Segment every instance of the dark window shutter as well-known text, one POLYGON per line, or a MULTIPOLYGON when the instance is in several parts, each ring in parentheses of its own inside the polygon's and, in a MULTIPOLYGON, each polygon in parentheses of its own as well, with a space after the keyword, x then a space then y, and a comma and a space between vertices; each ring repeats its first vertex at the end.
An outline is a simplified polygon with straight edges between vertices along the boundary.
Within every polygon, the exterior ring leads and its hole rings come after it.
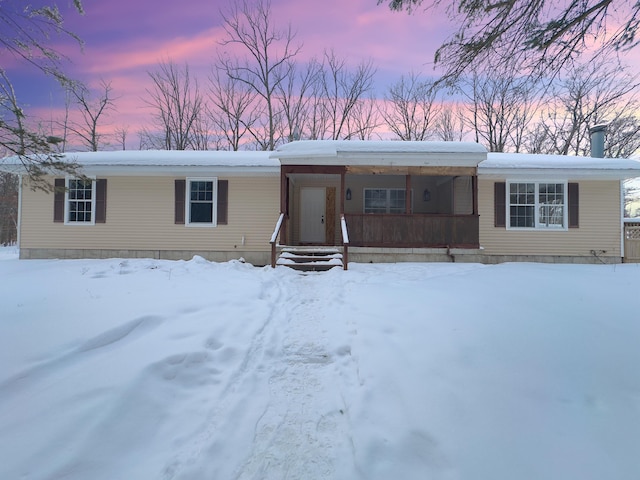
POLYGON ((226 225, 228 222, 228 180, 218 180, 217 189, 217 224, 222 225, 226 225))
POLYGON ((96 179, 96 202, 95 223, 106 223, 107 187, 107 179, 96 179))
POLYGON ((64 222, 64 213, 65 191, 65 178, 56 178, 54 181, 54 222, 64 222))
POLYGON ((182 179, 176 179, 175 182, 175 224, 185 224, 185 196, 186 180, 182 179))
POLYGON ((569 228, 579 228, 579 183, 568 183, 568 224, 569 228))
POLYGON ((506 182, 495 182, 494 185, 494 227, 506 227, 506 182))

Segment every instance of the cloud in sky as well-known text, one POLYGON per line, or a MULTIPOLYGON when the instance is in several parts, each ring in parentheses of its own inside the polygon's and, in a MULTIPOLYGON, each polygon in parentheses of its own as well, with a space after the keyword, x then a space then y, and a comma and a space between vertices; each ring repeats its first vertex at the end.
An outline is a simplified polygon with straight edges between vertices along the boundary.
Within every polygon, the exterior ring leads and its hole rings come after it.
MULTIPOLYGON (((164 0, 115 0, 108 2, 85 0, 86 15, 80 16, 70 9, 64 9, 67 27, 78 34, 85 42, 84 53, 71 41, 59 46, 73 60, 72 73, 86 80, 95 75, 107 76, 139 68, 147 69, 161 59, 171 57, 176 61, 193 63, 195 67, 212 62, 219 42, 223 35, 220 10, 227 8, 225 3, 208 0, 192 0, 187 3, 164 0)), ((321 54, 325 48, 332 48, 355 64, 364 58, 372 58, 380 69, 405 73, 411 70, 425 70, 425 64, 431 61, 435 48, 446 36, 442 20, 420 12, 410 16, 403 13, 393 13, 384 5, 377 6, 373 0, 325 0, 321 2, 302 2, 294 0, 272 0, 273 25, 284 27, 290 22, 298 41, 304 45, 300 57, 301 61, 321 54)))
MULTIPOLYGON (((178 64, 188 64, 193 73, 204 86, 225 35, 221 10, 226 11, 232 3, 217 0, 192 0, 185 2, 162 0, 113 0, 108 2, 84 0, 86 15, 80 16, 69 6, 59 5, 65 17, 65 26, 84 39, 83 49, 69 39, 54 37, 53 42, 72 61, 64 68, 70 75, 90 85, 97 85, 101 79, 112 82, 114 93, 117 97, 118 121, 124 124, 140 125, 148 111, 142 99, 150 85, 148 73, 161 61, 170 59, 178 64)), ((296 58, 303 62, 322 55, 325 50, 332 49, 351 66, 371 59, 377 69, 376 85, 379 92, 402 75, 412 71, 430 74, 432 70, 431 62, 436 48, 449 34, 444 17, 419 11, 412 15, 391 12, 386 5, 376 5, 376 0, 324 0, 320 2, 302 2, 298 0, 271 0, 272 24, 279 28, 285 28, 290 24, 302 49, 296 58)), ((17 67, 2 59, 12 76, 20 79, 16 88, 20 99, 46 118, 54 116, 63 105, 62 89, 53 81, 21 65, 17 67)))
MULTIPOLYGON (((130 125, 134 131, 149 118, 150 110, 143 100, 150 85, 148 73, 161 61, 170 59, 180 65, 187 63, 203 89, 225 35, 221 10, 227 10, 237 0, 190 0, 186 2, 163 0, 84 0, 86 15, 80 16, 68 5, 60 4, 66 26, 85 40, 82 51, 75 42, 55 37, 58 48, 72 60, 65 68, 71 76, 91 85, 98 85, 101 79, 112 82, 118 110, 111 124, 130 125)), ((376 0, 325 0, 319 1, 271 0, 272 25, 284 29, 290 24, 302 48, 296 59, 302 62, 321 56, 325 50, 332 49, 351 66, 370 59, 376 68, 376 89, 379 95, 402 75, 413 72, 429 75, 434 73, 432 62, 437 47, 453 33, 454 27, 442 11, 419 9, 411 15, 390 11, 386 4, 378 5, 376 0)), ((11 73, 20 100, 32 109, 29 113, 47 118, 57 115, 63 107, 62 89, 52 80, 46 78, 21 64, 17 65, 0 50, 0 64, 11 73)), ((631 58, 640 57, 640 48, 636 48, 631 58)))

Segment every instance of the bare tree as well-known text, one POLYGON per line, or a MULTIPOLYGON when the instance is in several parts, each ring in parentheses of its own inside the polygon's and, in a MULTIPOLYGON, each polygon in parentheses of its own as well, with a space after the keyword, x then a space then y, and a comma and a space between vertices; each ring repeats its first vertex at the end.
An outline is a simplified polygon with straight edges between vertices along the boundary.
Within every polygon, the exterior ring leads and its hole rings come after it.
POLYGON ((524 135, 533 116, 534 110, 534 86, 528 78, 516 77, 513 69, 506 68, 499 71, 475 72, 462 83, 462 92, 470 101, 468 122, 474 132, 476 142, 483 143, 492 152, 514 151, 519 152, 523 148, 524 135))
POLYGON ((530 150, 536 153, 590 155, 590 141, 589 128, 599 124, 610 124, 606 145, 607 155, 616 156, 624 152, 626 156, 634 152, 635 118, 635 113, 638 108, 638 101, 634 93, 640 85, 636 76, 629 73, 627 68, 621 67, 616 63, 596 59, 579 66, 572 67, 567 74, 552 86, 540 118, 529 138, 530 150))
POLYGON ((465 126, 466 122, 462 107, 456 103, 449 103, 445 104, 443 101, 439 109, 439 113, 435 121, 434 129, 436 134, 436 137, 443 141, 462 141, 465 135, 465 126))
POLYGON ((261 105, 256 99, 257 93, 243 82, 227 76, 225 71, 215 68, 210 78, 210 84, 209 97, 211 104, 209 115, 217 132, 218 137, 225 140, 219 145, 232 150, 239 150, 247 135, 248 131, 252 129, 258 118, 262 116, 261 105))
POLYGON ((379 109, 376 105, 376 100, 372 95, 367 98, 360 98, 355 104, 347 120, 347 139, 371 140, 376 129, 382 125, 382 122, 379 113, 379 109))
POLYGON ((59 153, 65 152, 69 131, 70 114, 72 98, 68 84, 66 84, 64 90, 64 113, 61 119, 54 119, 52 115, 47 128, 40 127, 41 130, 48 133, 48 137, 52 140, 52 150, 59 153))
POLYGON ((69 88, 70 94, 79 111, 80 119, 76 121, 72 120, 68 122, 67 128, 78 138, 81 143, 91 151, 98 151, 102 142, 103 134, 99 132, 99 124, 109 112, 115 110, 115 99, 113 95, 111 83, 101 80, 98 94, 94 94, 86 85, 78 82, 70 83, 69 88))
POLYGON ((118 127, 114 129, 114 136, 119 149, 126 150, 126 141, 128 136, 129 130, 129 125, 123 125, 125 126, 118 127))
MULTIPOLYGON (((51 47, 51 38, 55 35, 60 35, 81 43, 77 36, 64 27, 63 16, 55 5, 44 5, 36 7, 18 2, 3 2, 0 11, 0 49, 8 53, 19 62, 35 68, 44 74, 52 76, 64 84, 69 80, 62 70, 62 63, 65 58, 56 48, 51 47)), ((77 166, 60 161, 51 143, 52 137, 33 127, 16 96, 11 80, 5 70, 0 67, 0 155, 17 155, 21 160, 33 182, 32 187, 48 190, 52 187, 40 178, 43 174, 60 170, 71 173, 77 171, 77 166)), ((82 15, 83 11, 81 0, 73 0, 73 8, 82 15)))
POLYGON ((270 0, 257 0, 254 5, 247 0, 242 0, 233 4, 229 12, 223 12, 223 26, 227 37, 221 42, 222 46, 235 47, 239 46, 246 53, 246 57, 239 59, 233 58, 223 52, 219 56, 219 62, 230 79, 244 83, 262 102, 266 118, 255 124, 261 126, 265 133, 252 128, 250 132, 262 148, 273 150, 278 142, 279 120, 281 118, 276 93, 287 72, 287 66, 302 48, 293 44, 295 36, 290 25, 284 29, 278 29, 272 25, 270 0))
POLYGON ((152 88, 146 90, 149 96, 146 102, 154 111, 155 128, 161 133, 154 133, 146 129, 142 133, 147 137, 146 141, 156 147, 169 150, 176 150, 197 149, 200 145, 195 140, 197 126, 202 124, 202 117, 204 113, 204 106, 203 97, 200 92, 197 80, 191 78, 189 68, 186 63, 182 69, 169 60, 160 63, 157 70, 147 73, 152 81, 152 88))
POLYGON ((314 58, 303 69, 299 69, 298 65, 292 61, 287 62, 285 75, 276 90, 282 116, 280 136, 288 142, 310 136, 311 108, 314 98, 314 90, 318 85, 318 80, 321 67, 314 58))
POLYGON ((31 188, 49 191, 54 187, 44 178, 45 174, 57 172, 75 173, 79 166, 73 162, 63 161, 58 154, 54 153, 52 147, 59 139, 44 135, 40 130, 35 130, 28 127, 25 115, 18 102, 12 85, 4 71, 0 69, 0 130, 0 145, 4 154, 12 154, 19 157, 31 180, 31 188), (42 155, 34 156, 35 152, 42 155))
POLYGON ((160 150, 164 149, 163 137, 156 132, 152 131, 146 126, 142 126, 138 131, 139 144, 138 147, 139 150, 160 150))
POLYGON ((313 140, 322 139, 326 137, 329 127, 331 119, 330 113, 330 109, 326 108, 326 99, 324 93, 324 82, 321 76, 323 70, 320 70, 317 81, 312 84, 310 95, 310 101, 308 107, 309 113, 307 125, 306 138, 313 140))
POLYGON ((373 89, 373 79, 375 72, 372 61, 362 61, 353 72, 347 68, 346 60, 338 57, 333 50, 325 52, 322 72, 320 78, 323 94, 322 105, 326 112, 328 121, 328 128, 327 135, 334 140, 349 138, 351 134, 348 129, 348 120, 359 100, 365 97, 373 89))
POLYGON ((457 30, 436 52, 435 61, 444 65, 447 78, 456 79, 470 68, 488 64, 497 65, 506 60, 517 60, 521 70, 553 77, 583 53, 595 49, 598 56, 609 55, 634 47, 638 44, 637 32, 640 25, 640 3, 620 0, 586 0, 560 3, 549 0, 494 0, 474 1, 462 0, 450 3, 439 0, 378 0, 378 4, 387 2, 392 10, 412 10, 423 3, 428 7, 445 7, 457 30))
POLYGON ((640 121, 632 110, 624 113, 620 113, 616 118, 608 123, 605 138, 605 149, 604 156, 610 158, 628 158, 636 154, 640 149, 640 121))
POLYGON ((431 138, 434 134, 434 128, 433 124, 434 118, 437 113, 437 107, 435 103, 436 91, 432 82, 421 80, 418 74, 412 73, 407 77, 403 76, 394 84, 390 86, 384 96, 384 100, 381 110, 381 114, 388 128, 401 140, 411 140, 422 141, 431 138))
POLYGON ((194 123, 193 133, 192 137, 191 148, 195 150, 209 150, 212 140, 212 136, 213 123, 210 117, 206 113, 207 109, 205 104, 203 114, 199 116, 194 123))
MULTIPOLYGON (((78 44, 82 44, 80 38, 72 32, 64 27, 64 19, 57 6, 53 4, 36 7, 28 4, 3 2, 0 12, 0 48, 7 51, 20 60, 27 63, 46 74, 55 77, 63 83, 70 80, 61 69, 61 61, 66 57, 57 49, 50 46, 51 37, 55 34, 59 34, 75 40, 78 44)), ((81 0, 73 0, 74 9, 80 14, 84 13, 81 0)))

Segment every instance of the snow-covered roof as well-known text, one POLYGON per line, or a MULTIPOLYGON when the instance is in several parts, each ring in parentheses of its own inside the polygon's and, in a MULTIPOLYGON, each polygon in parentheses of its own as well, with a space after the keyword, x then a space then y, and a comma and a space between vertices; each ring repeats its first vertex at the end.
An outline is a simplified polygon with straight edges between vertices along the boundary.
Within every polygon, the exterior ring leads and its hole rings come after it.
MULTIPOLYGON (((277 159, 269 159, 269 152, 261 151, 179 151, 157 150, 129 150, 125 151, 69 152, 63 154, 62 161, 76 162, 82 166, 82 171, 86 174, 130 175, 137 176, 153 173, 153 175, 198 174, 234 174, 238 175, 255 174, 279 174, 280 164, 277 159)), ((19 172, 22 168, 22 161, 17 157, 8 157, 0 160, 0 170, 19 172)))
POLYGON ((426 166, 475 166, 486 158, 487 150, 482 146, 474 142, 388 141, 334 140, 308 140, 292 142, 278 147, 275 152, 271 153, 271 158, 278 158, 283 165, 303 164, 326 165, 363 165, 426 166))
POLYGON ((488 153, 484 146, 474 142, 417 141, 375 141, 353 140, 305 140, 288 143, 279 147, 270 155, 273 157, 282 158, 301 155, 310 156, 314 155, 321 156, 335 155, 339 153, 370 153, 374 154, 383 153, 422 153, 488 153))
MULTIPOLYGON (((256 151, 174 151, 158 150, 85 152, 65 153, 63 159, 79 163, 86 174, 125 176, 162 175, 279 175, 280 164, 355 165, 437 166, 447 165, 462 166, 478 166, 478 174, 485 178, 508 178, 623 179, 640 177, 640 164, 639 160, 507 153, 489 153, 479 144, 466 142, 344 141, 320 140, 316 141, 299 141, 280 146, 276 152, 256 151)), ((19 157, 7 157, 0 160, 0 170, 16 173, 25 172, 19 157)))
POLYGON ((529 178, 533 179, 540 178, 595 179, 623 179, 640 177, 640 161, 622 158, 613 159, 557 155, 525 154, 519 153, 488 153, 487 159, 480 163, 478 167, 478 174, 483 177, 490 177, 499 178, 510 177, 529 178))

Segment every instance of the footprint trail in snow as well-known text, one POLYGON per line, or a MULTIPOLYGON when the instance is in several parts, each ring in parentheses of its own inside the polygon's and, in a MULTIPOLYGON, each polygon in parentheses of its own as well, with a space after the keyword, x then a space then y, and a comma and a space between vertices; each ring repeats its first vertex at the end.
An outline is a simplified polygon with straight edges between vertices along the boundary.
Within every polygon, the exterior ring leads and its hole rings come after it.
POLYGON ((353 367, 349 346, 330 343, 329 338, 335 339, 335 335, 327 335, 325 318, 332 313, 331 305, 341 293, 339 287, 321 276, 311 274, 291 278, 287 285, 287 304, 276 310, 275 315, 287 315, 276 323, 282 327, 278 356, 269 377, 269 400, 266 408, 256 424, 252 448, 249 456, 236 477, 241 480, 257 478, 268 479, 304 478, 309 480, 335 478, 336 463, 352 457, 348 411, 342 392, 343 382, 348 381, 353 367))

